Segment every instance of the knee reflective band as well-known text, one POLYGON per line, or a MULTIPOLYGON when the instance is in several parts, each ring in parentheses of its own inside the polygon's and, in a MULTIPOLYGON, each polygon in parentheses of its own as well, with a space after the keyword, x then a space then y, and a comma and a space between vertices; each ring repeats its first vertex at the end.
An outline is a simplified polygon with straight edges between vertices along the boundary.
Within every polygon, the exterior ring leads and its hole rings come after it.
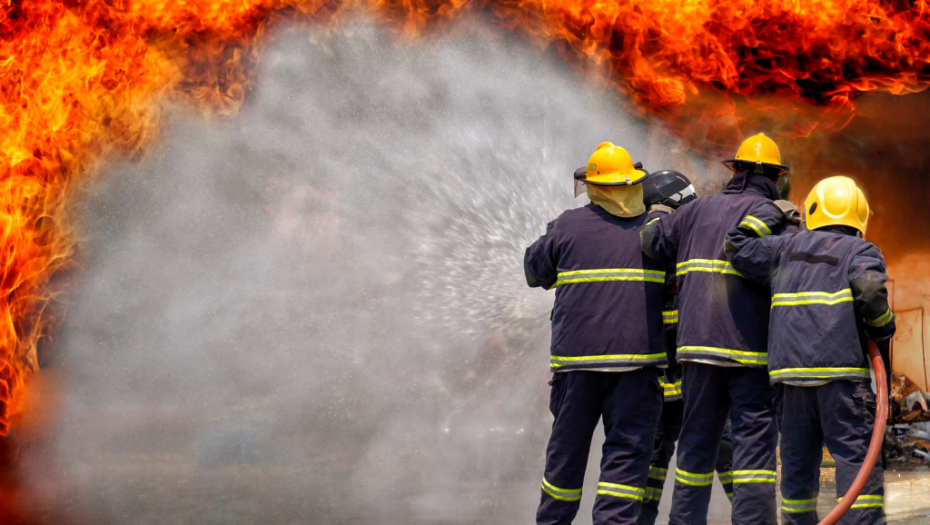
POLYGON ((734 275, 742 277, 740 273, 736 271, 728 261, 716 260, 694 259, 677 264, 676 268, 678 277, 691 272, 710 272, 734 275))
POLYGON ((817 508, 817 498, 797 500, 787 499, 782 499, 782 511, 789 513, 793 513, 814 512, 817 508))
POLYGON ((666 478, 667 474, 667 469, 656 467, 650 466, 649 469, 648 477, 654 479, 664 482, 666 478))
POLYGON ((676 473, 675 480, 684 484, 692 486, 708 486, 712 484, 714 472, 706 474, 700 474, 690 473, 676 468, 676 473))
POLYGON ((702 346, 680 346, 677 350, 680 361, 682 358, 682 354, 695 354, 727 358, 745 364, 767 365, 767 353, 763 352, 754 352, 702 346))
POLYGON ((847 378, 862 378, 866 379, 870 378, 870 373, 868 368, 856 368, 836 367, 834 368, 791 368, 775 370, 768 372, 771 379, 824 379, 847 378))
MULTIPOLYGON (((667 398, 679 397, 682 395, 681 384, 681 380, 674 383, 668 383, 661 377, 659 377, 659 382, 663 389, 663 395, 666 400, 670 400, 667 398)), ((654 467, 650 467, 650 476, 651 478, 652 468, 654 467)), ((663 475, 662 479, 664 480, 665 476, 663 475)))
POLYGON ((642 501, 645 495, 645 490, 643 489, 631 486, 604 482, 599 482, 598 487, 597 494, 622 498, 633 499, 638 501, 642 501))
POLYGON ((870 326, 879 328, 884 326, 890 323, 894 318, 892 311, 889 308, 886 313, 875 319, 870 320, 866 318, 865 323, 870 326))
POLYGON ((582 489, 564 489, 556 487, 550 483, 544 478, 541 487, 544 492, 555 499, 563 501, 579 501, 581 498, 582 489))
POLYGON ((663 311, 663 324, 674 324, 678 322, 678 310, 671 310, 669 311, 663 311))
POLYGON ((771 235, 772 233, 771 229, 763 222, 757 218, 750 215, 747 215, 742 222, 739 223, 739 226, 746 226, 751 228, 757 233, 759 237, 763 237, 767 235, 771 235))
MULTIPOLYGON (((859 495, 856 499, 850 509, 873 508, 883 507, 883 496, 879 495, 859 495)), ((842 501, 842 497, 837 498, 837 502, 842 501)))
POLYGON ((835 293, 823 292, 778 293, 773 295, 771 306, 773 308, 777 306, 792 306, 816 304, 831 305, 853 301, 852 293, 851 289, 846 289, 835 293))
POLYGON ((665 272, 654 270, 632 269, 594 269, 590 270, 583 270, 564 272, 559 272, 555 286, 575 283, 590 282, 623 281, 651 282, 664 284, 665 280, 665 272))
POLYGON ((718 472, 717 475, 719 480, 721 484, 728 484, 733 482, 733 471, 727 471, 725 472, 718 472))
POLYGON ((661 496, 663 489, 651 487, 647 487, 645 490, 644 498, 650 500, 657 501, 661 501, 661 496))
POLYGON ((733 483, 775 483, 777 475, 776 471, 772 470, 733 470, 733 483))

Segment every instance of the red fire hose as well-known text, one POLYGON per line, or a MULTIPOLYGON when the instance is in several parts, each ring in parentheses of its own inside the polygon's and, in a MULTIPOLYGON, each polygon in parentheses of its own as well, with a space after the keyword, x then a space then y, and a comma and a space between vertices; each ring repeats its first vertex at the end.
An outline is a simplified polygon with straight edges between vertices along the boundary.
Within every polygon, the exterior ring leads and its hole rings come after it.
POLYGON ((837 506, 817 525, 834 525, 849 509, 856 500, 869 477, 878 458, 881 453, 886 424, 888 409, 888 398, 886 373, 883 362, 876 345, 873 341, 868 340, 868 349, 874 371, 877 388, 876 401, 876 417, 871 440, 867 454, 858 474, 847 492, 837 506))

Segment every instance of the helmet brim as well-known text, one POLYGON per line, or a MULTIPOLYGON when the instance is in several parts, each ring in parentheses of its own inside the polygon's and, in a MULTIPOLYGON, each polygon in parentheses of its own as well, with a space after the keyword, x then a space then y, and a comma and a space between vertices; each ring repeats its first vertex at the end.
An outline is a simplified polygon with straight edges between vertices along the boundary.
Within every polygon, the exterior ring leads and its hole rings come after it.
MULTIPOLYGON (((738 159, 722 159, 721 162, 726 166, 733 171, 737 171, 734 165, 737 163, 741 163, 753 165, 757 162, 738 159)), ((779 164, 768 163, 762 162, 761 164, 765 167, 778 169, 780 171, 780 175, 790 172, 791 168, 787 166, 779 164)))
POLYGON ((615 173, 591 176, 586 176, 582 179, 585 183, 597 186, 624 186, 640 184, 646 179, 648 175, 645 171, 639 170, 633 170, 627 172, 615 173))

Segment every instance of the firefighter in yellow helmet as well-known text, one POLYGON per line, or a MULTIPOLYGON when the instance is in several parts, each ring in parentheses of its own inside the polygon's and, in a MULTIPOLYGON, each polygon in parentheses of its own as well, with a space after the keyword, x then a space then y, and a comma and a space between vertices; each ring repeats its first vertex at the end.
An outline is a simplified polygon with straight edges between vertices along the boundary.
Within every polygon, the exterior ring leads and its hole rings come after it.
MULTIPOLYGON (((887 303, 885 263, 880 249, 864 240, 870 210, 863 193, 850 178, 839 176, 820 180, 805 202, 807 232, 777 236, 767 234, 795 218, 769 203, 747 213, 742 222, 727 235, 727 252, 734 268, 747 279, 771 287, 772 307, 769 328, 768 364, 770 381, 780 389, 784 414, 791 414, 781 420, 782 513, 785 524, 817 524, 816 501, 819 489, 819 479, 809 474, 818 470, 824 443, 837 462, 837 496, 845 494, 859 471, 867 451, 874 422, 875 399, 872 390, 865 335, 876 341, 888 369, 888 344, 895 331, 894 316, 887 303)), ((884 524, 881 459, 879 459, 860 496, 843 519, 843 523, 884 524)))
POLYGON ((594 524, 634 524, 644 498, 653 443, 664 394, 658 380, 659 368, 667 366, 662 311, 666 266, 643 256, 639 247, 639 232, 648 219, 643 200, 643 183, 648 173, 635 167, 627 150, 608 142, 598 145, 581 177, 592 203, 563 213, 547 226, 546 233, 527 249, 524 261, 527 283, 532 287, 555 288, 555 300, 552 316, 550 409, 555 418, 548 446, 537 524, 570 524, 578 511, 592 435, 599 420, 603 418, 606 438, 593 511, 594 524))
MULTIPOLYGON (((770 297, 766 290, 747 281, 726 261, 724 242, 727 232, 738 224, 747 213, 763 204, 770 205, 780 196, 775 184, 790 170, 781 160, 779 149, 773 140, 761 133, 744 140, 733 157, 722 162, 735 172, 722 194, 701 197, 673 213, 645 225, 641 244, 644 253, 662 263, 675 264, 679 288, 677 358, 682 367, 683 419, 679 441, 670 523, 676 525, 706 522, 717 452, 726 420, 730 419, 733 448, 733 472, 720 478, 733 481, 732 524, 773 525, 777 522, 775 499, 777 431, 774 406, 775 390, 770 386, 766 369, 770 297)), ((794 224, 785 223, 771 233, 798 229, 794 224)), ((782 202, 781 206, 793 208, 792 204, 782 202)))

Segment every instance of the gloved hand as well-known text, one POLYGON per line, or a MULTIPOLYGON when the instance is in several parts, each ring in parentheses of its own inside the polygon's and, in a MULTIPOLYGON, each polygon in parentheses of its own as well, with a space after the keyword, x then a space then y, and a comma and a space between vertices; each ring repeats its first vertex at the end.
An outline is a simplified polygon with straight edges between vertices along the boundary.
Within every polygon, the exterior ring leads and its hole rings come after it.
POLYGON ((801 218, 798 208, 794 204, 789 201, 783 200, 777 200, 772 203, 783 213, 785 221, 800 226, 801 218))
POLYGON ((651 204, 647 210, 648 213, 658 212, 661 213, 670 214, 674 212, 674 209, 668 206, 660 204, 651 204))

